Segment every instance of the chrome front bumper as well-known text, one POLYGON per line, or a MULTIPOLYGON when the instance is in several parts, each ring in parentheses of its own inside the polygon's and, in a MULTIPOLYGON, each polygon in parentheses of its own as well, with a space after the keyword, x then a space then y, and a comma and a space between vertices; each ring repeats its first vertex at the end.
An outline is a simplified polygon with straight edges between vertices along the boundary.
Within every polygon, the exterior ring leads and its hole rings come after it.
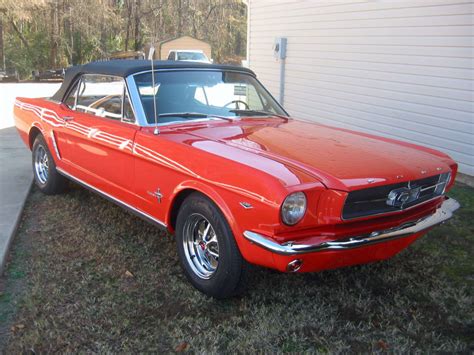
POLYGON ((421 232, 446 221, 452 217, 454 212, 461 206, 455 199, 447 198, 436 211, 435 213, 417 220, 410 222, 385 230, 375 231, 370 234, 350 237, 334 241, 325 242, 318 244, 298 244, 295 242, 287 242, 280 244, 260 234, 249 231, 244 231, 244 237, 253 243, 275 253, 285 255, 291 255, 332 250, 344 250, 356 248, 387 241, 412 235, 416 233, 421 232))

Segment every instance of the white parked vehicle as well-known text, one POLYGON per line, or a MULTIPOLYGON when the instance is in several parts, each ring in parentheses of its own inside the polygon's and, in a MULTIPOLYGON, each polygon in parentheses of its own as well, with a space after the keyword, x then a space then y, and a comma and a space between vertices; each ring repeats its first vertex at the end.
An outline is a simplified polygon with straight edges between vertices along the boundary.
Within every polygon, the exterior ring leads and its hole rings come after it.
POLYGON ((195 62, 208 63, 212 63, 212 60, 211 60, 206 56, 202 50, 171 50, 167 59, 173 61, 182 61, 195 62))

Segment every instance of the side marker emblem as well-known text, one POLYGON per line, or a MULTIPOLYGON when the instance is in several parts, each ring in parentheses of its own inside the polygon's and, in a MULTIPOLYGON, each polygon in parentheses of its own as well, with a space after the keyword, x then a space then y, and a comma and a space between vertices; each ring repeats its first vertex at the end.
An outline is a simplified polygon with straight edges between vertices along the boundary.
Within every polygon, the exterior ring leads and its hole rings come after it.
POLYGON ((248 209, 252 209, 253 207, 250 203, 246 202, 240 202, 240 204, 243 208, 248 209))
POLYGON ((161 203, 163 196, 163 195, 160 190, 159 187, 155 192, 147 191, 147 192, 149 195, 154 197, 157 198, 158 203, 161 203))

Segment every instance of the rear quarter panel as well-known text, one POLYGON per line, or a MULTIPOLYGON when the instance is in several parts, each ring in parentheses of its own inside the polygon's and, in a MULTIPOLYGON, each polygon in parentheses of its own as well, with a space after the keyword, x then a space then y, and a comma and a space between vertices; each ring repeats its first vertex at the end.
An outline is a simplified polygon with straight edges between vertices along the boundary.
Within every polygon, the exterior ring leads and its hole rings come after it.
POLYGON ((41 118, 41 107, 37 101, 33 105, 28 102, 32 99, 18 98, 15 101, 13 112, 15 124, 21 138, 27 147, 31 148, 29 140, 29 133, 32 127, 38 127, 41 131, 45 131, 42 127, 41 118))
POLYGON ((21 138, 31 151, 33 143, 32 136, 32 130, 37 129, 41 132, 51 153, 57 167, 65 169, 64 162, 58 158, 55 153, 55 146, 52 137, 53 131, 55 132, 56 146, 59 146, 61 137, 58 133, 64 126, 65 122, 57 113, 59 103, 42 98, 24 98, 18 97, 15 102, 14 111, 13 109, 15 124, 21 138))

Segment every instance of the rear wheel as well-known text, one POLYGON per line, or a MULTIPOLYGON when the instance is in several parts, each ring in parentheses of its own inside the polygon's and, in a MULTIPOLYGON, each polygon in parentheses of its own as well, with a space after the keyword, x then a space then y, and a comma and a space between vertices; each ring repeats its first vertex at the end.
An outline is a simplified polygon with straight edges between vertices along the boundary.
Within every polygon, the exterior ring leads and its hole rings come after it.
POLYGON ((226 219, 216 205, 206 197, 198 193, 192 193, 183 203, 178 214, 176 228, 176 234, 178 253, 184 272, 190 282, 200 291, 210 296, 221 299, 235 296, 244 290, 246 278, 246 263, 241 255, 226 219))
POLYGON ((42 135, 38 135, 34 142, 32 150, 32 162, 35 184, 44 193, 50 195, 58 194, 63 192, 67 185, 67 179, 57 172, 54 160, 42 135))

